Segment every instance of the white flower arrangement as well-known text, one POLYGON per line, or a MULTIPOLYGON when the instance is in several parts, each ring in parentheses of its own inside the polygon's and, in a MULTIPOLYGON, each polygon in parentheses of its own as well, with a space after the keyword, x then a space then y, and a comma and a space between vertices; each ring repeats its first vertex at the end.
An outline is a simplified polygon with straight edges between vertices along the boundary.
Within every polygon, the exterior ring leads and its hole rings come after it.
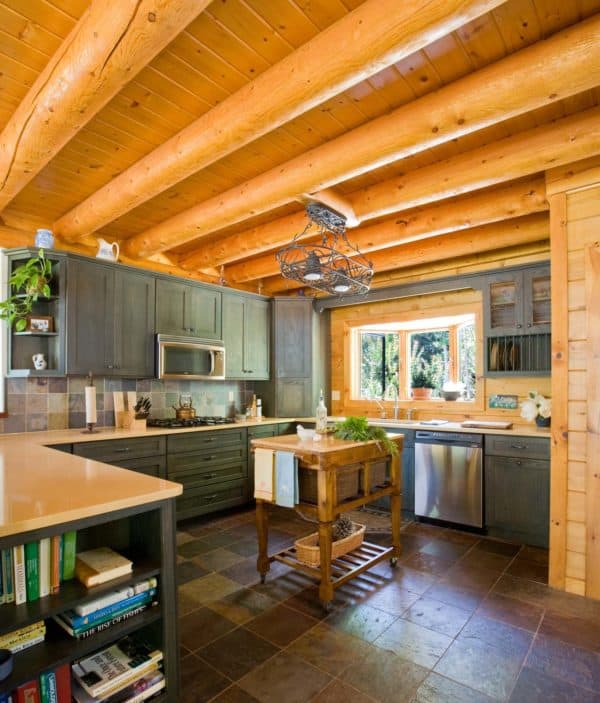
POLYGON ((529 398, 521 403, 521 417, 529 421, 533 421, 539 418, 547 419, 551 417, 551 399, 546 398, 535 391, 529 391, 529 398))

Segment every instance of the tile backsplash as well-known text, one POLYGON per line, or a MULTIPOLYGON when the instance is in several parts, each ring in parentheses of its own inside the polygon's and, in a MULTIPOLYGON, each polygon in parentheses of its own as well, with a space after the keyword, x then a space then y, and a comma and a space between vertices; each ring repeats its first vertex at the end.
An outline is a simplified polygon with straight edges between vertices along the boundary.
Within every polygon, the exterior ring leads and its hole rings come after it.
MULTIPOLYGON (((251 401, 254 390, 253 384, 248 382, 222 381, 186 381, 142 379, 119 379, 96 377, 94 381, 97 397, 97 426, 114 426, 113 391, 135 391, 138 397, 150 397, 152 404, 150 416, 155 418, 174 417, 176 413, 171 406, 178 406, 180 393, 191 393, 196 415, 230 415, 236 412, 242 412, 251 401), (229 401, 229 393, 233 393, 234 401, 229 401)), ((84 388, 86 384, 86 377, 36 377, 32 378, 10 378, 6 380, 7 408, 8 417, 0 419, 0 432, 7 433, 75 428, 85 428, 84 388)))

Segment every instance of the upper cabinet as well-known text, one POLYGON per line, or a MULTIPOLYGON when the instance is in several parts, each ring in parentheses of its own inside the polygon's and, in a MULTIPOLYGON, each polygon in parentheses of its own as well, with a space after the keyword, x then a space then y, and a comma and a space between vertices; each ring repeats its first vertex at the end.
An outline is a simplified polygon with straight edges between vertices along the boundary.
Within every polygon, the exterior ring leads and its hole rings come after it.
POLYGON ((165 335, 196 337, 206 339, 222 339, 221 306, 221 291, 183 282, 160 279, 156 280, 156 332, 165 335))
POLYGON ((224 292, 222 309, 223 313, 223 339, 226 351, 226 378, 234 380, 245 380, 252 379, 267 380, 269 376, 269 324, 270 318, 268 301, 228 292, 224 292))
MULTIPOLYGON (((26 329, 20 333, 11 330, 8 348, 8 376, 27 376, 31 375, 48 376, 64 375, 65 371, 65 275, 66 255, 46 250, 45 257, 52 262, 52 277, 50 281, 51 294, 49 298, 41 298, 35 303, 29 316, 26 329), (39 359, 38 366, 43 367, 36 369, 33 359, 34 355, 39 359)), ((38 251, 22 249, 11 252, 8 256, 8 275, 17 267, 36 255, 38 251)))
POLYGON ((491 335, 505 334, 514 335, 537 333, 545 333, 550 331, 550 271, 548 266, 491 275, 487 280, 484 294, 486 317, 486 334, 491 335))
POLYGON ((154 278, 142 271, 136 272, 97 263, 71 259, 68 264, 67 309, 67 374, 86 374, 90 371, 98 375, 141 377, 152 377, 154 373, 154 346, 153 342, 155 307, 154 278))
POLYGON ((550 374, 550 329, 551 323, 550 268, 546 265, 492 274, 486 277, 484 289, 484 306, 486 346, 486 374, 521 374, 525 375, 550 374))

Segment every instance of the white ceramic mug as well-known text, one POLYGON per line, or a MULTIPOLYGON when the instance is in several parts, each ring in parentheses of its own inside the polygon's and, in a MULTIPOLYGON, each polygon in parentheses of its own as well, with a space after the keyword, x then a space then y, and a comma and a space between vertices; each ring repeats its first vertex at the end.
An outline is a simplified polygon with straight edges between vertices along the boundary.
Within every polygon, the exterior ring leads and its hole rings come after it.
POLYGON ((44 370, 47 366, 47 362, 45 358, 43 353, 37 353, 32 356, 32 360, 34 365, 35 370, 44 370))
POLYGON ((113 242, 111 243, 99 237, 98 242, 98 250, 96 256, 98 258, 107 259, 113 261, 117 261, 119 256, 120 248, 118 242, 113 242))

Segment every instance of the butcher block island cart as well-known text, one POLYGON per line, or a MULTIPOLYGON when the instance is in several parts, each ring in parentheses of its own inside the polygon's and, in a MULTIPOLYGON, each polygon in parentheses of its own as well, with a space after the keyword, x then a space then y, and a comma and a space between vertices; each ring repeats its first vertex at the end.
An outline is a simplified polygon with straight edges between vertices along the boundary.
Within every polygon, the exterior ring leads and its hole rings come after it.
POLYGON ((389 453, 377 441, 359 442, 337 439, 328 435, 317 441, 302 441, 295 435, 259 438, 252 440, 252 447, 291 452, 297 457, 300 482, 300 498, 296 509, 303 514, 316 520, 319 539, 319 566, 311 566, 300 560, 295 546, 269 556, 267 551, 269 501, 256 499, 256 520, 259 552, 256 564, 263 583, 272 561, 279 561, 319 580, 319 599, 326 609, 330 609, 335 589, 379 562, 389 558, 393 566, 400 555, 401 491, 400 457, 403 438, 401 434, 390 437, 396 444, 399 453, 389 453), (357 548, 332 560, 332 525, 339 515, 356 509, 389 494, 391 499, 392 546, 385 547, 365 541, 357 548), (356 481, 356 491, 348 490, 348 478, 356 481))

